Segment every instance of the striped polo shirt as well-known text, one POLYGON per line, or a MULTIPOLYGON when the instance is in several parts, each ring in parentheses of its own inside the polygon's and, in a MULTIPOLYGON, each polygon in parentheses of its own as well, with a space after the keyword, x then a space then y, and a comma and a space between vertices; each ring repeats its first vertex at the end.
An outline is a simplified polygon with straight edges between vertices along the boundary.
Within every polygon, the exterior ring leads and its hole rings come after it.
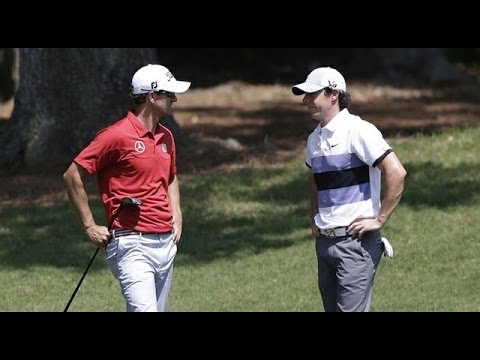
POLYGON ((326 229, 349 225, 358 217, 376 217, 380 211, 381 171, 376 167, 392 150, 376 127, 357 116, 351 115, 346 108, 339 113, 323 128, 319 125, 308 138, 306 163, 313 173, 318 193, 319 214, 315 218, 316 225, 322 229, 326 229))

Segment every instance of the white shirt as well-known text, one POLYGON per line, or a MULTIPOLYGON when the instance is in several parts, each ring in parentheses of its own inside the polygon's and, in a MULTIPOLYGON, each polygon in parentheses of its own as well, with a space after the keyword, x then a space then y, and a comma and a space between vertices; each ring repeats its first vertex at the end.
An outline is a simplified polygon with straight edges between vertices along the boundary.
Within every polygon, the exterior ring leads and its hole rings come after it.
POLYGON ((376 166, 392 151, 380 132, 374 125, 363 120, 359 117, 351 114, 345 109, 338 113, 323 129, 319 125, 308 138, 306 163, 313 173, 318 192, 319 213, 315 218, 316 225, 322 229, 332 228, 350 225, 358 217, 376 217, 380 211, 381 172, 376 166))

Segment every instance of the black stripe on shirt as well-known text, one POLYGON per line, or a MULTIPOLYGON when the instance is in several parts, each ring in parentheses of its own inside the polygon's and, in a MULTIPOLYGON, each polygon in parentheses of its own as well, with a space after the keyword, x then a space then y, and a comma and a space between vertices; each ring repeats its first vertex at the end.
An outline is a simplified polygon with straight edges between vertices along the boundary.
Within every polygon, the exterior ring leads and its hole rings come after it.
POLYGON ((369 166, 367 165, 355 168, 344 170, 327 172, 319 173, 314 174, 317 190, 319 191, 342 188, 361 184, 369 182, 369 166))
POLYGON ((373 163, 372 167, 376 167, 392 152, 394 151, 391 149, 388 150, 378 159, 373 163))

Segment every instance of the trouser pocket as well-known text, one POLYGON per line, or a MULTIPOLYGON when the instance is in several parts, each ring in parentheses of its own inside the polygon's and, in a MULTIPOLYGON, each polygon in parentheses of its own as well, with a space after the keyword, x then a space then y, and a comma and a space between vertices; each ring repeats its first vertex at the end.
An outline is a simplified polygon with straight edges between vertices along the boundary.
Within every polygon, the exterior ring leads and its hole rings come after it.
POLYGON ((106 257, 107 265, 109 266, 110 270, 116 279, 118 279, 119 275, 118 264, 118 238, 112 238, 111 242, 107 245, 106 250, 106 257))

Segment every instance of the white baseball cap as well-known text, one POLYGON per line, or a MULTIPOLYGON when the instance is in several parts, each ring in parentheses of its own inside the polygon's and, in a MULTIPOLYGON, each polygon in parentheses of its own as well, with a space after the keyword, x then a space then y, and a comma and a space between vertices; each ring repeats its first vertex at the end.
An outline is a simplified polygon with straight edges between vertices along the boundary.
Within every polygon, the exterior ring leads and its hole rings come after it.
POLYGON ((306 93, 313 93, 321 90, 325 88, 337 89, 346 92, 346 83, 344 77, 337 70, 330 67, 322 67, 314 70, 310 73, 304 83, 298 84, 292 87, 292 91, 294 95, 302 95, 306 93))
POLYGON ((158 91, 163 90, 175 93, 182 93, 188 90, 191 84, 190 82, 182 81, 177 81, 171 72, 165 67, 161 65, 155 65, 149 64, 139 69, 133 76, 131 86, 131 91, 132 95, 137 95, 149 93, 151 91, 158 91))

